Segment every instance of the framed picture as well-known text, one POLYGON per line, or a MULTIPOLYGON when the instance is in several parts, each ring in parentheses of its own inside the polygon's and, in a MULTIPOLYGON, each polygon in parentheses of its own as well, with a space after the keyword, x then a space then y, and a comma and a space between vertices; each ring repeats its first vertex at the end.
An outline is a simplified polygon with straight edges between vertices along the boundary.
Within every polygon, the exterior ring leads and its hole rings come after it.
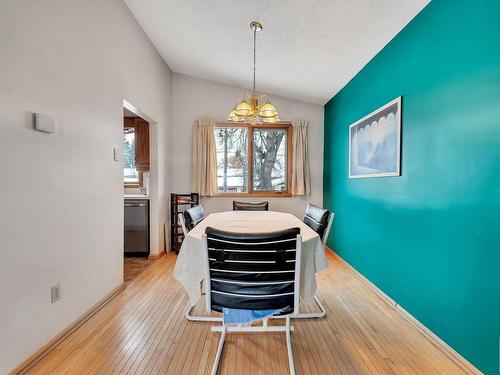
POLYGON ((390 102, 371 113, 349 126, 349 178, 358 178, 400 176, 401 144, 401 96, 390 102))

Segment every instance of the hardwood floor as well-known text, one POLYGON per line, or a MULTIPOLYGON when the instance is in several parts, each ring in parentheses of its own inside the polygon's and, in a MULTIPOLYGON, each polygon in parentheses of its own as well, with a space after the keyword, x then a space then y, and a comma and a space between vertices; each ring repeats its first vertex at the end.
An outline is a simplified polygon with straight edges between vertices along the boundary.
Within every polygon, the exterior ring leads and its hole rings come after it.
MULTIPOLYGON (((169 254, 158 260, 129 284, 126 289, 33 367, 29 370, 28 374, 209 374, 220 335, 210 332, 210 324, 189 322, 184 317, 187 305, 187 297, 182 287, 172 277, 176 256, 169 254)), ((328 311, 326 318, 292 321, 295 328, 292 338, 297 374, 460 374, 464 372, 436 346, 363 283, 344 265, 329 254, 330 268, 318 276, 320 297, 328 311)), ((285 335, 281 333, 267 334, 228 334, 218 374, 288 374, 288 368, 285 335)), ((196 310, 203 311, 200 302, 196 310)))
POLYGON ((140 274, 148 267, 156 261, 148 258, 147 256, 143 257, 124 257, 124 282, 129 282, 134 279, 140 274))

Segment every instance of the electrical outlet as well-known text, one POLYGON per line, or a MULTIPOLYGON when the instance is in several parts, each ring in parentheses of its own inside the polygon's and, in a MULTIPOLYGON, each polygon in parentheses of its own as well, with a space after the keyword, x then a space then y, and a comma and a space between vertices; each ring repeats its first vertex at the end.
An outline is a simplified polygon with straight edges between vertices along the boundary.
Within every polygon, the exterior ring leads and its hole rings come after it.
POLYGON ((54 303, 61 299, 61 289, 59 284, 52 287, 51 286, 50 292, 51 290, 51 303, 54 303))

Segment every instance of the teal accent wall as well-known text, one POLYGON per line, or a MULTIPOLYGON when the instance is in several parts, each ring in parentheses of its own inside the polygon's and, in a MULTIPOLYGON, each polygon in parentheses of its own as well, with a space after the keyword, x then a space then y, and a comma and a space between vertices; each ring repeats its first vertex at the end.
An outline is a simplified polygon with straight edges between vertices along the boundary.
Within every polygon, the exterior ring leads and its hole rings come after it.
POLYGON ((500 0, 434 0, 325 106, 324 193, 324 206, 336 212, 329 246, 376 285, 484 373, 499 374, 500 304, 500 0), (402 99, 402 177, 348 179, 348 129, 350 124, 400 95, 402 99))

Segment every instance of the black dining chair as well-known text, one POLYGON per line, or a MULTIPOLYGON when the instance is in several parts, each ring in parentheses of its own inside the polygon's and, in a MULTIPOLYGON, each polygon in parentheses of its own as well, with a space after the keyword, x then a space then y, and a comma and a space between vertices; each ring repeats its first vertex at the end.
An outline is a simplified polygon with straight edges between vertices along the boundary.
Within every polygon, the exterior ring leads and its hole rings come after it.
POLYGON ((334 216, 334 213, 331 213, 327 210, 319 207, 310 203, 309 203, 306 208, 304 219, 303 222, 316 232, 317 232, 321 239, 323 244, 325 245, 329 234, 334 216))
POLYGON ((188 232, 186 225, 185 217, 183 212, 180 212, 178 215, 178 220, 181 226, 184 236, 186 236, 188 232))
POLYGON ((269 209, 269 203, 268 201, 260 202, 249 202, 233 201, 233 211, 268 211, 269 209))
POLYGON ((183 231, 184 229, 186 230, 184 234, 186 234, 190 231, 205 218, 205 213, 202 205, 198 205, 188 209, 183 212, 185 228, 183 226, 183 231))
POLYGON ((227 332, 286 332, 290 373, 295 374, 293 355, 291 343, 291 332, 293 328, 290 324, 290 316, 299 313, 300 270, 302 241, 299 228, 292 228, 272 233, 232 233, 208 227, 203 236, 203 250, 206 286, 205 302, 207 312, 222 312, 222 308, 256 310, 280 310, 275 316, 284 316, 286 321, 284 326, 269 326, 265 317, 262 326, 231 325, 213 326, 211 332, 222 332, 211 373, 216 374, 227 332))
MULTIPOLYGON (((335 215, 334 213, 331 213, 327 210, 319 207, 310 203, 309 203, 306 208, 303 222, 307 225, 318 234, 321 240, 323 245, 325 245, 329 235, 333 219, 335 215)), ((321 302, 317 294, 315 294, 314 298, 321 312, 305 313, 300 317, 309 318, 323 318, 326 314, 326 310, 324 306, 321 302)))

